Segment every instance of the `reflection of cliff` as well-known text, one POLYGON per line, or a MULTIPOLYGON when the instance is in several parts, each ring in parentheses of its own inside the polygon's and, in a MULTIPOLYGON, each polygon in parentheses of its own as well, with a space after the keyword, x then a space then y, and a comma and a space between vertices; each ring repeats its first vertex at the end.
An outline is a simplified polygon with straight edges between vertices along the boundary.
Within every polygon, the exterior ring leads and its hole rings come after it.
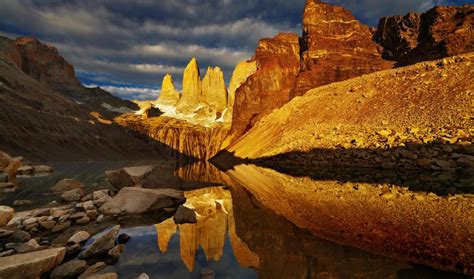
POLYGON ((188 122, 184 120, 166 117, 156 117, 143 120, 141 116, 131 115, 125 115, 116 119, 119 124, 131 129, 141 132, 183 154, 200 159, 208 159, 213 157, 219 151, 220 145, 223 141, 229 128, 227 124, 214 123, 208 127, 201 125, 188 122))
POLYGON ((220 170, 207 161, 200 160, 189 164, 182 166, 175 170, 175 175, 181 178, 185 181, 194 181, 223 184, 223 181, 220 170))
POLYGON ((160 251, 166 253, 168 249, 168 244, 173 235, 179 231, 180 243, 180 251, 182 259, 189 271, 193 270, 197 253, 199 249, 203 250, 206 257, 207 261, 219 261, 223 254, 225 240, 228 233, 230 238, 234 253, 239 263, 243 266, 258 266, 258 259, 248 248, 235 234, 231 197, 230 192, 220 187, 215 188, 209 188, 186 192, 185 195, 187 199, 185 206, 194 208, 197 214, 197 224, 193 224, 175 225, 173 220, 169 219, 159 224, 155 225, 157 233, 157 240, 160 251))
POLYGON ((313 248, 303 237, 295 236, 295 232, 265 216, 252 217, 252 213, 262 204, 288 219, 299 227, 306 229, 325 239, 356 247, 386 256, 425 264, 469 274, 474 273, 474 244, 471 239, 474 222, 474 211, 472 207, 472 199, 459 195, 449 198, 439 197, 433 194, 409 192, 405 189, 384 184, 374 185, 363 183, 345 183, 334 181, 317 181, 306 178, 294 178, 268 169, 241 165, 225 173, 231 178, 225 180, 234 190, 236 186, 242 185, 252 193, 257 201, 249 200, 244 208, 240 196, 249 199, 244 191, 233 193, 234 202, 238 202, 239 206, 235 208, 238 234, 261 259, 259 274, 263 279, 265 274, 302 274, 291 278, 312 278, 312 273, 318 271, 334 274, 336 278, 345 276, 338 274, 349 267, 354 268, 353 272, 369 272, 376 278, 385 278, 391 273, 375 276, 378 267, 374 263, 378 262, 384 270, 383 262, 358 256, 349 261, 339 246, 315 243, 313 248), (282 233, 283 237, 265 231, 255 232, 256 228, 264 227, 282 233), (325 251, 331 253, 338 252, 328 257, 334 257, 333 262, 326 261, 325 251), (310 252, 315 254, 315 263, 306 262, 310 252), (292 269, 292 263, 301 267, 292 269), (267 247, 272 247, 273 251, 269 252, 267 247), (285 254, 289 258, 281 259, 285 254))

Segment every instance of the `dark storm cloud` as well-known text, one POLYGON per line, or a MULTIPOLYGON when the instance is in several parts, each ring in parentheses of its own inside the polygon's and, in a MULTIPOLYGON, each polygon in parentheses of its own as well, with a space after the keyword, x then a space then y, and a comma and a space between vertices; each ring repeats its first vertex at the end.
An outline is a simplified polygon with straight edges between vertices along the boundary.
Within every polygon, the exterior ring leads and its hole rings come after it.
MULTIPOLYGON (((236 63, 249 58, 253 55, 258 39, 273 36, 281 31, 299 32, 301 28, 300 22, 305 0, 180 0, 138 0, 134 1, 124 0, 0 0, 0 34, 32 36, 57 47, 63 56, 75 65, 79 77, 84 83, 106 85, 111 89, 122 87, 125 89, 113 91, 123 97, 135 87, 159 88, 162 76, 167 73, 173 73, 178 88, 181 81, 181 72, 191 57, 196 56, 203 70, 210 65, 218 65, 223 69, 228 81, 236 63)), ((356 17, 369 24, 375 25, 379 17, 386 15, 403 14, 409 11, 423 11, 437 4, 447 3, 447 1, 429 0, 361 0, 357 1, 341 0, 329 0, 328 2, 342 5, 354 11, 356 17)), ((143 97, 143 92, 149 95, 158 91, 136 90, 135 97, 143 97)), ((472 1, 460 1, 466 3, 472 1)))

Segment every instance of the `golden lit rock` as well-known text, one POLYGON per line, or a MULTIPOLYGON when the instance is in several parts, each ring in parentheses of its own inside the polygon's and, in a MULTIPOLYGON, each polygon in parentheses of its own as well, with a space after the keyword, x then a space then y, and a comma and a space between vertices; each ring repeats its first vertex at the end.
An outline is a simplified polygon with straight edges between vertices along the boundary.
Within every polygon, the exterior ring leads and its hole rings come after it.
POLYGON ((200 77, 200 73, 196 58, 192 58, 185 70, 183 76, 183 92, 181 97, 177 105, 176 111, 180 113, 189 114, 193 113, 198 106, 199 102, 199 97, 201 94, 202 89, 202 85, 200 77))
POLYGON ((179 92, 175 89, 172 76, 168 73, 163 79, 161 93, 159 99, 157 100, 157 104, 161 105, 165 105, 174 106, 178 103, 180 96, 179 92))
POLYGON ((211 68, 213 67, 208 67, 207 72, 202 82, 202 92, 200 96, 199 101, 204 105, 214 108, 218 116, 222 115, 227 106, 227 90, 224 79, 224 74, 219 67, 211 68))

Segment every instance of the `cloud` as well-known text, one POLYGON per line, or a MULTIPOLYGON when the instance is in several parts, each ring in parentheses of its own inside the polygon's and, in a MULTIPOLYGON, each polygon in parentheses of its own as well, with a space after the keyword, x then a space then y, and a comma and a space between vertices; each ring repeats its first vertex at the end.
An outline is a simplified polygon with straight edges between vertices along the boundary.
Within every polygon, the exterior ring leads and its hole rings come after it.
MULTIPOLYGON (((79 78, 83 83, 118 87, 112 89, 122 96, 133 88, 159 88, 164 74, 169 73, 173 74, 177 87, 181 84, 183 70, 193 55, 198 59, 201 69, 211 66, 219 66, 223 69, 227 82, 237 63, 253 56, 259 38, 271 37, 280 32, 300 32, 303 9, 306 0, 180 0, 138 0, 134 1, 126 0, 2 0, 0 11, 0 33, 9 36, 23 35, 32 36, 57 47, 62 55, 75 66, 79 78)), ((341 5, 352 10, 357 18, 370 25, 376 25, 379 18, 386 15, 403 14, 410 11, 422 12, 438 4, 461 4, 468 3, 473 0, 361 0, 326 0, 331 3, 341 5)), ((147 93, 134 90, 137 96, 144 97, 147 93)))

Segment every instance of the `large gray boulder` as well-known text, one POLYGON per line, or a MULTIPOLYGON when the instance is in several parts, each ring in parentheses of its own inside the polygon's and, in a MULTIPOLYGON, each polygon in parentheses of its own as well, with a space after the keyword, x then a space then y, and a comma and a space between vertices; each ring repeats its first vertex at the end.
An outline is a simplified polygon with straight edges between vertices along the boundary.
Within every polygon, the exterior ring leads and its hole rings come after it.
POLYGON ((111 200, 105 203, 100 209, 101 212, 105 214, 117 214, 121 213, 140 214, 166 208, 174 208, 184 203, 186 200, 182 191, 171 189, 148 189, 133 187, 127 187, 120 190, 118 194, 111 200))
POLYGON ((86 271, 89 266, 88 266, 86 261, 82 260, 73 260, 59 266, 55 268, 51 274, 50 278, 53 279, 73 278, 77 278, 80 275, 85 271, 86 271))
POLYGON ((0 258, 0 278, 16 279, 33 278, 40 278, 41 274, 49 272, 57 266, 63 261, 66 251, 64 247, 60 248, 54 248, 25 254, 21 254, 0 258))

